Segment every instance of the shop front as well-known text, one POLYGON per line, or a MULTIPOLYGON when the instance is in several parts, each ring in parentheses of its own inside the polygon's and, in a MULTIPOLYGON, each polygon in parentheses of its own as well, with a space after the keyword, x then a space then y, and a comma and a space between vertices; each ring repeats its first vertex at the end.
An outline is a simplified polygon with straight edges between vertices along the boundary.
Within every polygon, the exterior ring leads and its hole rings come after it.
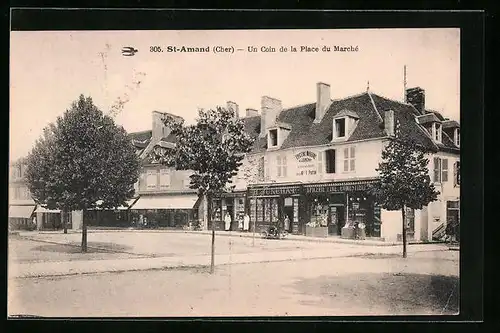
POLYGON ((290 233, 295 234, 303 233, 304 228, 302 216, 304 212, 302 205, 304 200, 303 193, 303 189, 301 184, 272 184, 268 185, 253 186, 248 189, 247 200, 251 227, 252 231, 255 224, 255 230, 259 232, 267 229, 270 225, 279 223, 281 227, 290 233))
POLYGON ((374 197, 368 193, 371 185, 377 181, 376 179, 370 179, 366 180, 338 181, 326 183, 304 184, 305 202, 308 224, 326 228, 328 229, 328 235, 333 236, 342 236, 342 232, 343 228, 353 228, 360 225, 364 226, 366 236, 380 238, 381 236, 381 209, 376 203, 374 197))
MULTIPOLYGON (((9 230, 26 229, 30 230, 33 229, 33 221, 32 219, 34 216, 35 205, 9 205, 9 224, 8 226, 9 230)), ((36 227, 36 221, 35 224, 36 227)))
POLYGON ((177 194, 175 195, 145 195, 140 197, 130 210, 129 218, 132 225, 136 227, 151 228, 161 227, 164 228, 172 228, 176 229, 186 227, 191 224, 197 223, 198 219, 198 204, 200 200, 196 194, 177 194))
POLYGON ((211 230, 213 222, 215 225, 215 230, 219 230, 242 231, 243 220, 246 210, 246 191, 239 191, 237 192, 233 192, 225 193, 219 198, 212 200, 212 205, 213 215, 211 221, 208 225, 208 229, 211 230), (226 221, 227 215, 229 215, 230 221, 226 229, 226 221))

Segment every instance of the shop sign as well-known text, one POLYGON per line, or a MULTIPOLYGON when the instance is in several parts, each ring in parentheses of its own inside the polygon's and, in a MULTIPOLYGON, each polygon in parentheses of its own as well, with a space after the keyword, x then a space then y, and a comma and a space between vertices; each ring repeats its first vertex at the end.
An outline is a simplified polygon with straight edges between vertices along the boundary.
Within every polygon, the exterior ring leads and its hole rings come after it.
POLYGON ((336 184, 312 186, 306 188, 306 193, 313 193, 336 192, 347 192, 360 191, 364 191, 369 189, 372 183, 363 183, 357 184, 353 184, 336 184))
POLYGON ((316 175, 317 171, 316 170, 316 162, 317 154, 311 151, 307 150, 308 151, 303 151, 296 154, 295 157, 298 163, 297 168, 299 169, 297 172, 296 176, 316 175))
POLYGON ((250 192, 249 190, 251 196, 256 196, 277 195, 289 195, 298 194, 300 189, 299 187, 284 187, 280 188, 274 188, 250 189, 250 192))

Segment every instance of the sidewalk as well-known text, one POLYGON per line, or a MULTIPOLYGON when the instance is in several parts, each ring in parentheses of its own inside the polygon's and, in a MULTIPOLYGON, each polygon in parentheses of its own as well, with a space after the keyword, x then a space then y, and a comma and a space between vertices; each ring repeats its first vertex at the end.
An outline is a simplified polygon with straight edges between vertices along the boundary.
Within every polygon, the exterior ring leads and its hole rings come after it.
MULTIPOLYGON (((367 239, 363 240, 349 239, 344 239, 337 236, 332 236, 324 238, 318 237, 313 237, 301 235, 296 235, 288 234, 285 240, 287 239, 297 241, 313 242, 332 243, 373 246, 395 246, 402 245, 402 242, 396 242, 386 241, 367 239)), ((208 230, 195 231, 189 230, 156 229, 88 229, 88 233, 106 233, 123 232, 146 233, 187 233, 211 235, 212 231, 208 230)), ((229 231, 229 232, 220 230, 216 232, 216 236, 235 237, 241 237, 250 238, 254 237, 252 232, 229 231)), ((48 231, 20 232, 19 235, 29 237, 38 233, 41 234, 45 234, 62 233, 62 231, 48 231)), ((81 230, 68 230, 68 233, 81 233, 81 230)), ((255 238, 261 238, 260 233, 255 233, 255 238)), ((421 244, 418 242, 409 242, 410 245, 417 244, 421 244)))

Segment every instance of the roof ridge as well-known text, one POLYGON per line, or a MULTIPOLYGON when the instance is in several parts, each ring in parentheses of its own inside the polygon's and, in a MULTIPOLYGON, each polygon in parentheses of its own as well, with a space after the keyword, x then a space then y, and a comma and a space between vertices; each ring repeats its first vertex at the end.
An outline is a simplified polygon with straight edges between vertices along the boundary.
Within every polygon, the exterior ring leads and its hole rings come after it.
POLYGON ((366 91, 364 92, 352 95, 347 96, 342 98, 336 99, 332 99, 332 103, 334 101, 338 102, 336 101, 341 101, 357 97, 359 97, 367 93, 366 91))
POLYGON ((367 93, 369 97, 373 107, 380 120, 381 121, 383 122, 384 121, 380 113, 377 108, 375 103, 369 91, 367 91, 367 93))

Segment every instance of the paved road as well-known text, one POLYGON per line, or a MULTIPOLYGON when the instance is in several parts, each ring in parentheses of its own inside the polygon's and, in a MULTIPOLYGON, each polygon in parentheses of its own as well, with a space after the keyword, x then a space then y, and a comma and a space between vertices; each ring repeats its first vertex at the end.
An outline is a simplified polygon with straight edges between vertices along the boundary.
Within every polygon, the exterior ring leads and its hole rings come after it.
POLYGON ((203 269, 182 269, 85 275, 54 278, 16 279, 9 281, 8 296, 8 313, 48 316, 152 316, 167 317, 174 316, 298 316, 400 314, 455 314, 459 306, 456 286, 458 282, 458 251, 443 251, 438 252, 420 252, 404 260, 395 255, 375 255, 364 258, 357 257, 265 263, 241 264, 218 266, 216 274, 210 275, 203 269))

